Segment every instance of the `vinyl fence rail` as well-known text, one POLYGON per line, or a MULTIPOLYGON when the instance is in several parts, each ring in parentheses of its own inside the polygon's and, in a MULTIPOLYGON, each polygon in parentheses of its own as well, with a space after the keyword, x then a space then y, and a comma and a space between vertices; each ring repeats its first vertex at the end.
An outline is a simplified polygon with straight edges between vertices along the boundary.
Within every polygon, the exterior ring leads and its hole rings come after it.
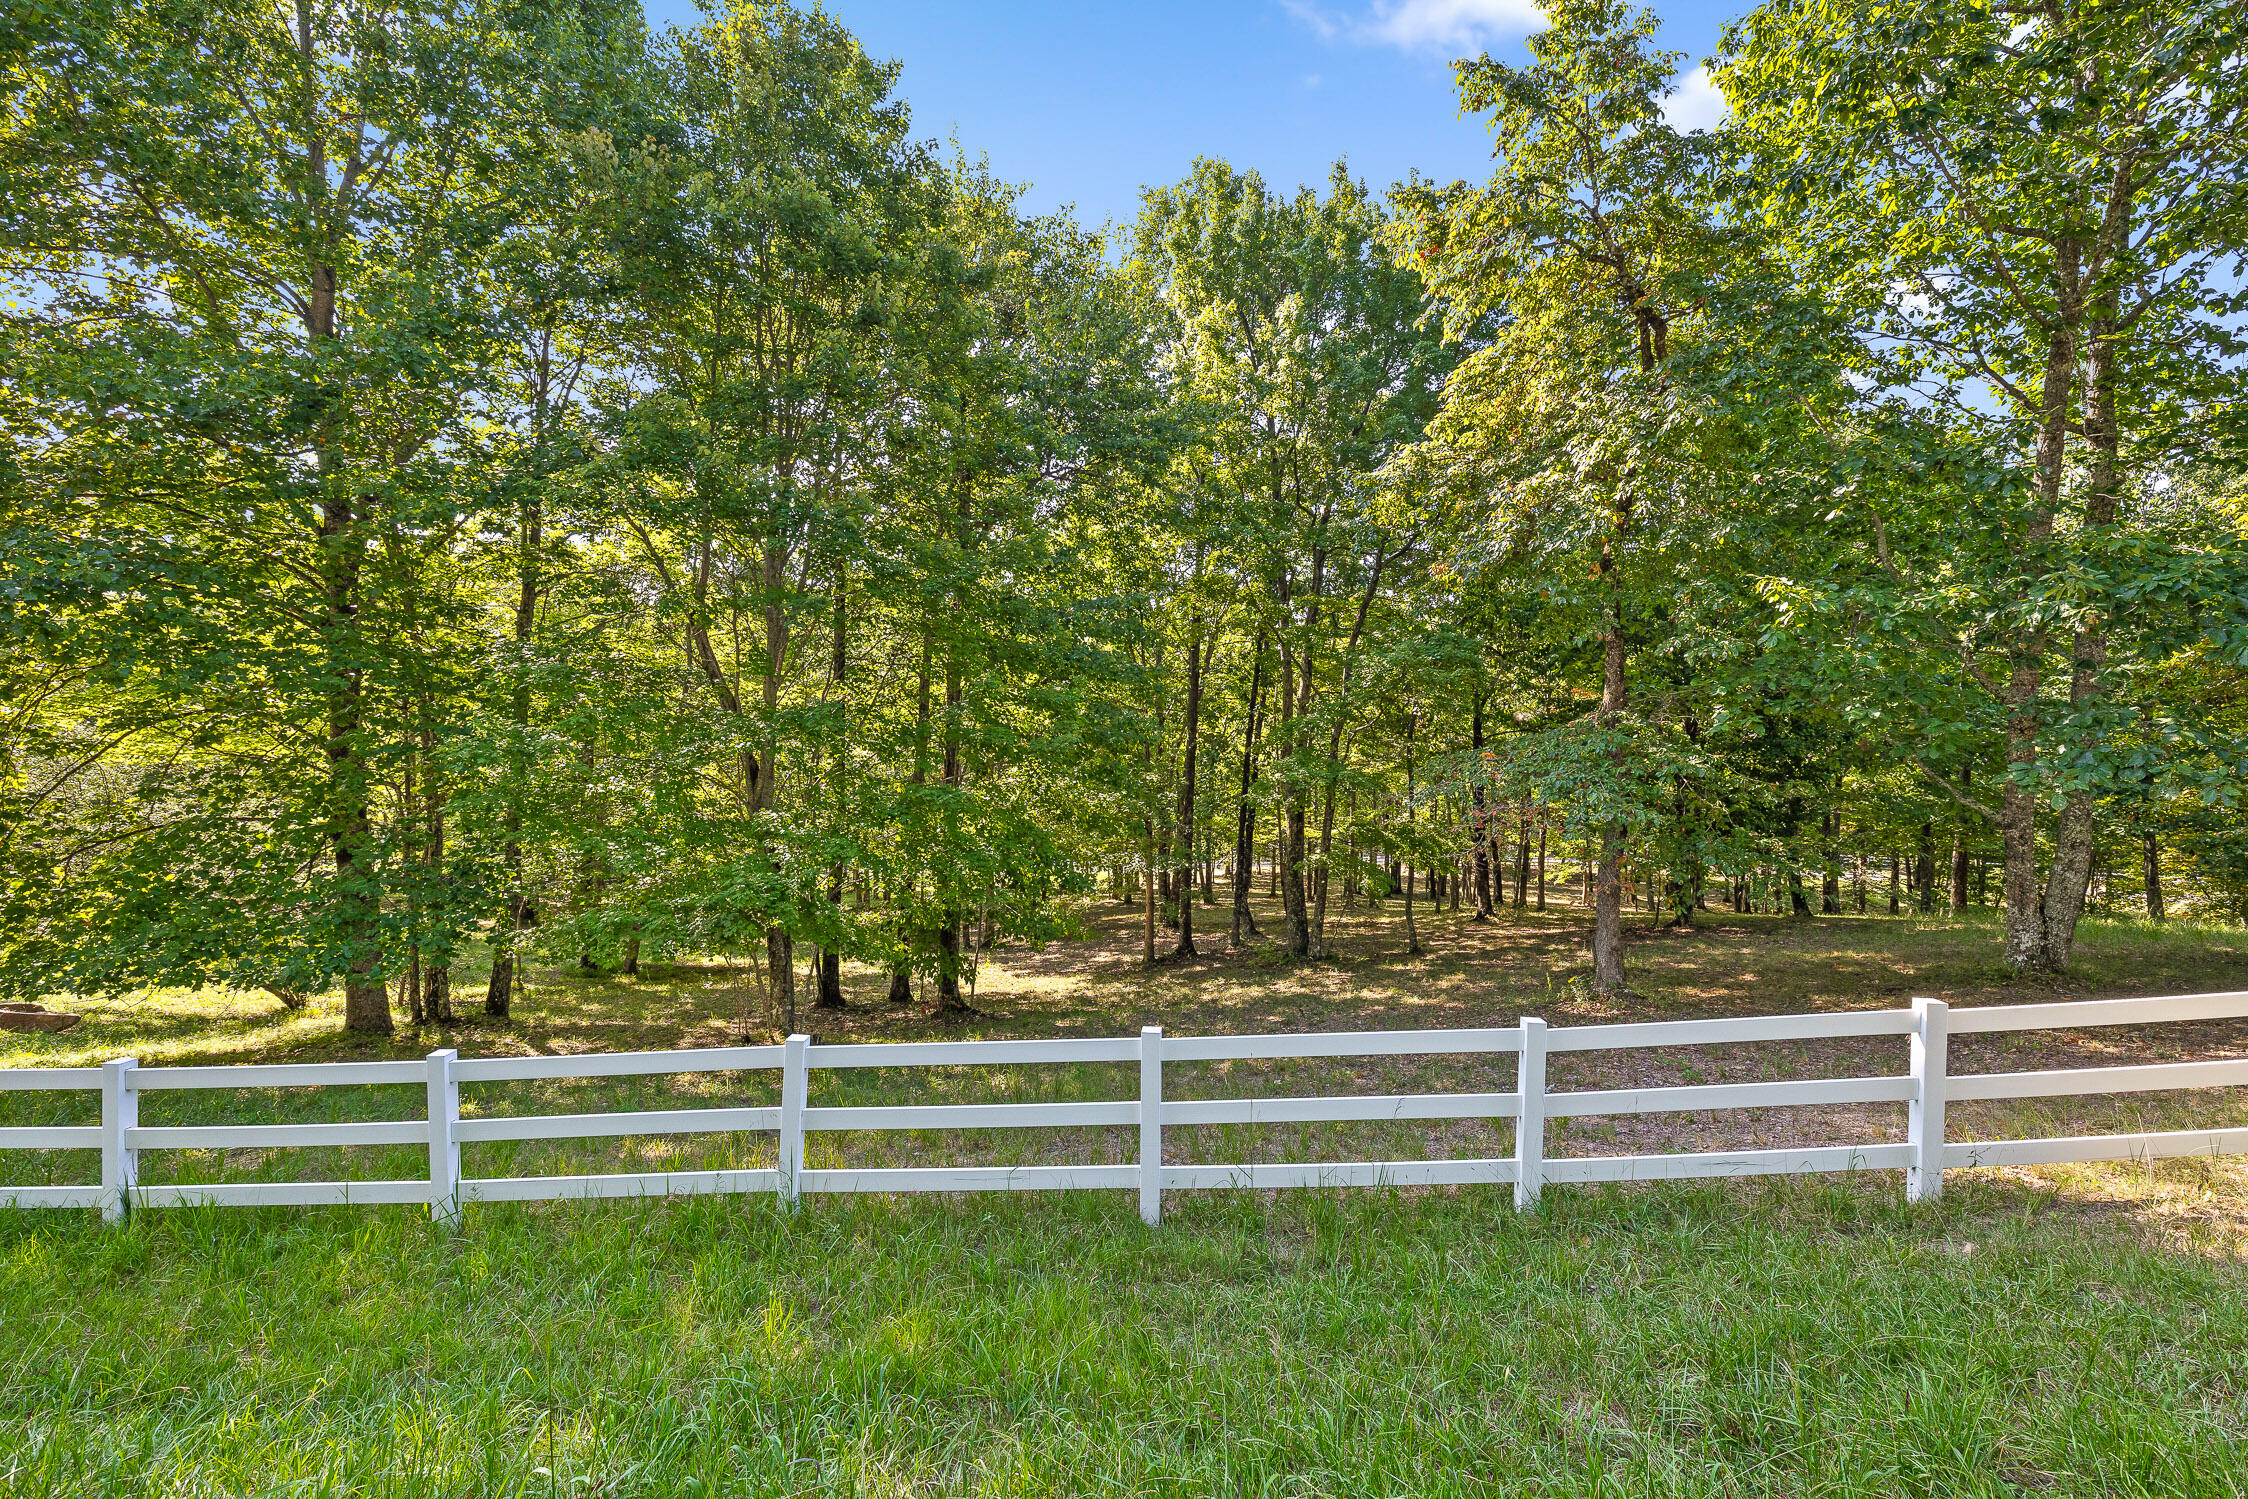
POLYGON ((1938 1197, 1947 1168, 2248 1153, 2248 1128, 2016 1140, 1948 1141, 1946 1102, 2248 1085, 2248 1059, 1974 1075, 1947 1072, 1950 1034, 2169 1023, 2248 1016, 2248 992, 1963 1009, 1923 997, 1906 1009, 1552 1028, 1533 1016, 1505 1028, 1189 1037, 1147 1027, 1135 1038, 816 1045, 800 1034, 777 1046, 464 1060, 447 1048, 416 1062, 142 1068, 129 1056, 95 1067, 0 1070, 0 1090, 99 1091, 99 1125, 0 1129, 0 1149, 99 1150, 98 1184, 0 1188, 0 1205, 92 1208, 116 1223, 130 1210, 182 1205, 425 1204, 439 1223, 457 1223, 465 1203, 770 1191, 791 1208, 806 1194, 1112 1189, 1136 1192, 1143 1220, 1158 1223, 1164 1190, 1511 1183, 1517 1207, 1535 1207, 1543 1185, 1901 1169, 1908 1201, 1938 1197), (1909 1106, 1903 1143, 1547 1159, 1545 1124, 1552 1118, 1887 1102, 1909 1106), (1555 1092, 1546 1085, 1551 1054, 1839 1038, 1896 1037, 1906 1040, 1906 1071, 1884 1076, 1555 1092), (1516 1124, 1512 1156, 1471 1159, 1164 1165, 1165 1130, 1225 1124, 1506 1118, 1516 1124), (1164 1065, 1240 1059, 1514 1054, 1517 1086, 1508 1092, 1167 1100, 1164 1065), (851 1068, 1137 1062, 1138 1097, 1099 1102, 811 1107, 810 1073, 851 1068), (806 1168, 804 1142, 810 1132, 1137 1126, 1137 1163, 1006 1167, 806 1168), (760 1131, 778 1134, 776 1168, 493 1178, 463 1176, 461 1147, 485 1142, 760 1131), (779 1106, 462 1118, 460 1087, 512 1081, 779 1070, 779 1106), (181 1089, 417 1085, 427 1089, 424 1120, 145 1128, 137 1120, 140 1094, 181 1089), (141 1185, 141 1153, 161 1149, 426 1144, 427 1179, 141 1185))

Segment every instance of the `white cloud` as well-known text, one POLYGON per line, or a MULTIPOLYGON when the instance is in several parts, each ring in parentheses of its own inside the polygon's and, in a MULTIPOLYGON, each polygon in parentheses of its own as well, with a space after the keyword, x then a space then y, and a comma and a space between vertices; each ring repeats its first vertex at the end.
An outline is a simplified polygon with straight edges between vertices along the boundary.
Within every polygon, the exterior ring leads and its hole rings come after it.
POLYGON ((1543 27, 1546 19, 1535 0, 1374 0, 1362 13, 1329 8, 1313 0, 1278 0, 1284 11, 1324 41, 1346 39, 1361 44, 1386 45, 1412 51, 1440 49, 1458 53, 1473 51, 1499 40, 1518 40, 1543 27))
POLYGON ((1321 87, 1324 81, 1322 74, 1313 73, 1304 76, 1302 83, 1307 90, 1315 90, 1321 87))
POLYGON ((1716 128, 1726 117, 1730 109, 1722 93, 1713 82, 1706 66, 1698 66, 1681 80, 1662 106, 1665 120, 1680 133, 1716 128))
POLYGON ((1279 0, 1281 7, 1288 15, 1311 31, 1322 41, 1334 41, 1343 24, 1339 18, 1326 12, 1311 0, 1279 0))
POLYGON ((1369 39, 1410 50, 1426 48, 1475 49, 1497 39, 1517 40, 1545 26, 1542 10, 1531 0, 1374 0, 1372 12, 1357 28, 1369 39))

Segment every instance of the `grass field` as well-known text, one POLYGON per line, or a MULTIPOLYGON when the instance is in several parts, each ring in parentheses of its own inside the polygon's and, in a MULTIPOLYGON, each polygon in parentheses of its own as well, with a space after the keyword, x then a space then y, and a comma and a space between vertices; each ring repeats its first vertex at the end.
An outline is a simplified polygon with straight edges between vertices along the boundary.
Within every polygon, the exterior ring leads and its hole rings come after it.
MULTIPOLYGON (((792 1217, 762 1199, 476 1207, 450 1236, 409 1208, 150 1211, 111 1231, 80 1212, 0 1213, 0 1493, 43 1494, 1758 1494, 2248 1494, 2248 1163, 2192 1161, 1954 1174, 1942 1204, 1905 1208, 1894 1175, 1704 1187, 1550 1189, 1541 1213, 1516 1216, 1503 1190, 1172 1194, 1161 1229, 1145 1230, 1122 1192, 1042 1198, 814 1199, 792 1217)), ((1713 918, 1704 931, 1635 940, 1636 1001, 1604 1007, 1582 998, 1581 922, 1568 910, 1480 924, 1423 914, 1431 956, 1406 960, 1396 906, 1344 914, 1336 963, 1290 968, 1260 948, 1141 971, 1128 915, 1096 907, 1084 941, 992 956, 977 984, 978 1017, 949 1029, 879 1003, 879 976, 855 975, 850 1012, 800 1021, 826 1038, 1174 1033, 1672 1017, 1894 1005, 1919 992, 1961 1004, 2248 987, 2248 932, 2089 922, 2077 973, 2060 986, 2008 986, 1987 920, 1713 918)), ((290 1016, 261 999, 170 993, 88 1004, 77 1032, 6 1039, 5 1065, 413 1056, 448 1043, 469 1056, 711 1044, 741 1031, 745 977, 712 962, 626 979, 545 974, 513 1020, 369 1042, 341 1038, 332 1001, 290 1016)), ((1572 1120, 1551 1135, 1554 1155, 1896 1137, 1899 1107, 1572 1120)), ((1484 1154, 1509 1148, 1505 1122, 1171 1131, 1177 1161, 1484 1154)), ((1684 1050, 1653 1060, 1557 1058, 1552 1085, 1770 1077, 1903 1067, 1898 1041, 1684 1050)), ((1178 1067, 1174 1097, 1503 1086, 1506 1058, 1178 1067)), ((1954 1107, 1954 1137, 2248 1123, 2248 1090, 1954 1107)), ((846 1073, 819 1080, 814 1102, 1127 1097, 1122 1068, 846 1073)), ((813 1164, 1132 1158, 1124 1131, 813 1136, 813 1164)), ((2085 1032, 1956 1042, 1955 1071, 2248 1054, 2248 1024, 2208 1023, 2139 1036, 2085 1032)), ((470 1174, 770 1162, 768 1137, 472 1146, 470 1174)), ((767 1099, 762 1077, 490 1085, 468 1091, 470 1112, 544 1112, 767 1099)), ((144 1123, 420 1116, 413 1088, 148 1095, 144 1123)), ((419 1150, 174 1152, 146 1158, 149 1181, 421 1174, 419 1150)), ((88 1154, 1 1152, 11 1182, 91 1180, 88 1154)), ((80 1122, 87 1101, 13 1093, 0 1124, 80 1122)))

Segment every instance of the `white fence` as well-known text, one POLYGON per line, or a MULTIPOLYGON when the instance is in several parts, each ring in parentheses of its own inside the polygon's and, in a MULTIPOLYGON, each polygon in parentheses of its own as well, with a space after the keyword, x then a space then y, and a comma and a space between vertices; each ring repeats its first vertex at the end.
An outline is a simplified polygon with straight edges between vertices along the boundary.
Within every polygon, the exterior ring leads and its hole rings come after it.
POLYGON ((2248 1153, 2248 1128, 1956 1143, 1945 1140, 1946 1102, 2248 1085, 2248 1059, 1977 1075, 1947 1073, 1948 1035, 2232 1018, 2248 1015, 2248 991, 2158 998, 1949 1010, 1941 1000, 1916 999, 1910 1009, 1551 1028, 1535 1017, 1508 1028, 1171 1038, 1152 1026, 1135 1038, 813 1045, 801 1034, 778 1046, 466 1060, 445 1049, 416 1062, 142 1068, 130 1057, 97 1067, 0 1070, 0 1090, 100 1090, 103 1119, 90 1127, 0 1128, 0 1149, 99 1149, 99 1185, 0 1187, 0 1205, 97 1208, 113 1222, 134 1206, 425 1203, 437 1220, 456 1222, 463 1203, 770 1191, 792 1206, 806 1193, 1107 1189, 1136 1191, 1143 1219, 1158 1222, 1163 1190, 1512 1183, 1517 1207, 1534 1206, 1544 1184, 1902 1169, 1909 1201, 1938 1196, 1945 1168, 2248 1153), (1897 1102, 1909 1105, 1904 1143, 1547 1159, 1545 1121, 1564 1117, 1897 1102), (1898 1075, 1591 1091, 1549 1091, 1545 1064, 1552 1053, 1885 1036, 1908 1038, 1908 1070, 1898 1075), (1165 1130, 1209 1125, 1505 1118, 1517 1124, 1510 1157, 1281 1164, 1163 1164, 1165 1130), (1166 1062, 1497 1053, 1517 1057, 1517 1085, 1512 1092, 1167 1101, 1166 1062), (1137 1062, 1139 1097, 1101 1102, 815 1107, 806 1103, 812 1071, 880 1067, 1137 1062), (806 1169, 804 1143, 809 1132, 1138 1126, 1137 1164, 806 1169), (777 1168, 521 1177, 463 1177, 460 1147, 478 1143, 775 1130, 777 1168), (462 1084, 778 1069, 779 1106, 508 1117, 461 1117, 462 1084), (138 1124, 139 1095, 157 1091, 356 1085, 425 1085, 426 1120, 168 1127, 138 1124), (142 1185, 140 1153, 163 1149, 410 1145, 428 1146, 427 1179, 142 1185))

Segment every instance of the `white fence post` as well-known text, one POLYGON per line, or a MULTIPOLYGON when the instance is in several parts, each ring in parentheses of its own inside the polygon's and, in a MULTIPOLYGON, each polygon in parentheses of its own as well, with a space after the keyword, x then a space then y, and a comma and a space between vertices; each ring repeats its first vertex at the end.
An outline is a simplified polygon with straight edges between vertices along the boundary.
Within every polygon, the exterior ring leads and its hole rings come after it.
POLYGON ((1517 1121, 1515 1201, 1518 1210, 1534 1209, 1538 1204, 1543 1183, 1546 1074, 1546 1024, 1541 1018, 1525 1017, 1521 1020, 1521 1049, 1518 1056, 1518 1088, 1520 1111, 1517 1121))
POLYGON ((784 1042, 778 1148, 777 1190, 782 1205, 794 1209, 800 1201, 799 1177, 804 1159, 804 1131, 803 1116, 808 1090, 807 1049, 810 1041, 804 1034, 793 1034, 784 1042))
POLYGON ((1914 998, 1915 1028, 1911 1034, 1909 1075, 1914 1087, 1908 1106, 1908 1142, 1911 1157, 1906 1172, 1905 1195, 1908 1203, 1938 1199, 1942 1192, 1948 1041, 1948 1004, 1938 999, 1914 998))
POLYGON ((428 1054, 427 1104, 430 1195, 429 1210, 432 1221, 446 1228, 458 1227, 460 1220, 460 1152, 456 1129, 459 1119, 459 1087, 452 1070, 458 1054, 456 1049, 439 1049, 428 1054))
POLYGON ((136 1058, 126 1057, 105 1062, 102 1071, 101 1170, 100 1212, 104 1223, 121 1223, 127 1214, 130 1195, 138 1184, 138 1153, 127 1145, 127 1133, 138 1126, 138 1095, 133 1074, 137 1066, 136 1058))
POLYGON ((1160 1222, 1163 1160, 1163 1032, 1161 1026, 1146 1026, 1141 1030, 1139 1152, 1139 1213, 1145 1223, 1152 1226, 1160 1222))

